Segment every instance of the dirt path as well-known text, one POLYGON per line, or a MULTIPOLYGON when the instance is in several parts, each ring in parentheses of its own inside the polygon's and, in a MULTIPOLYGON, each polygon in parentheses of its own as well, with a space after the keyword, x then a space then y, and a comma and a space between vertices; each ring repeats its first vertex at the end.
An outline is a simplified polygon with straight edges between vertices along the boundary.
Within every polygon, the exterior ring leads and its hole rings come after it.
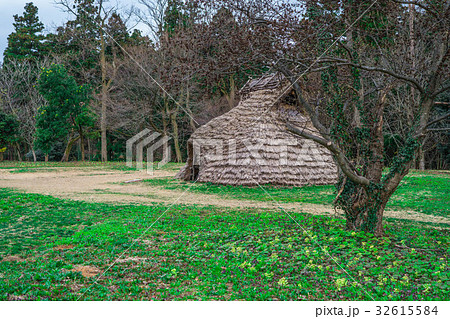
MULTIPOLYGON (((162 170, 154 171, 153 177, 144 172, 132 171, 109 170, 105 169, 83 167, 81 168, 67 168, 37 169, 32 172, 14 172, 14 170, 0 170, 0 188, 8 187, 32 193, 38 193, 63 198, 96 202, 151 204, 156 202, 182 204, 212 205, 221 207, 275 209, 280 207, 286 210, 323 215, 332 215, 336 214, 331 206, 315 204, 295 203, 280 203, 279 207, 275 202, 266 202, 246 200, 227 199, 217 195, 203 194, 164 189, 137 182, 123 184, 124 182, 143 179, 174 176, 177 171, 168 171, 162 170)), ((386 217, 428 222, 450 224, 450 219, 444 217, 428 215, 412 211, 386 211, 386 217)))

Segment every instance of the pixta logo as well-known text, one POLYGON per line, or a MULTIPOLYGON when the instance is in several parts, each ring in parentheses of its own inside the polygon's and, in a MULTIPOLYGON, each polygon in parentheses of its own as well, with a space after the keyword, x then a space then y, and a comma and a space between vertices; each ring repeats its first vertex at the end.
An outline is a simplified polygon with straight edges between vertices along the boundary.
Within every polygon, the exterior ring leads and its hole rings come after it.
POLYGON ((153 169, 154 155, 158 149, 162 148, 163 158, 157 165, 159 169, 169 162, 171 155, 171 150, 169 144, 171 137, 152 131, 148 129, 144 129, 144 130, 135 135, 126 142, 126 165, 129 167, 133 167, 134 150, 135 151, 136 169, 140 170, 144 170, 144 149, 146 149, 147 173, 151 175, 153 174, 153 169))

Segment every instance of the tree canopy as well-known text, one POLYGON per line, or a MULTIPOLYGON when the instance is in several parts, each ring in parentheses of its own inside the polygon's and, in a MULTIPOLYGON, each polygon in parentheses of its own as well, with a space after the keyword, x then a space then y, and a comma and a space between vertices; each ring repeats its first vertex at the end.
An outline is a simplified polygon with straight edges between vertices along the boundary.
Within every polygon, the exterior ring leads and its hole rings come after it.
POLYGON ((89 86, 85 85, 77 85, 73 76, 68 75, 67 71, 64 66, 58 64, 54 64, 47 68, 43 68, 38 83, 39 92, 43 95, 47 103, 39 109, 37 124, 37 143, 47 154, 51 149, 52 145, 55 141, 55 138, 60 138, 69 135, 68 149, 65 151, 69 153, 73 142, 79 139, 83 140, 94 126, 95 122, 95 116, 91 109, 89 104, 91 100, 91 90, 89 86), (74 132, 78 132, 78 136, 74 137, 74 132))
POLYGON ((38 15, 38 8, 31 2, 25 5, 25 10, 22 16, 14 15, 14 32, 8 36, 8 45, 4 52, 5 62, 9 59, 30 60, 41 59, 45 54, 45 47, 43 31, 45 26, 40 21, 38 15))

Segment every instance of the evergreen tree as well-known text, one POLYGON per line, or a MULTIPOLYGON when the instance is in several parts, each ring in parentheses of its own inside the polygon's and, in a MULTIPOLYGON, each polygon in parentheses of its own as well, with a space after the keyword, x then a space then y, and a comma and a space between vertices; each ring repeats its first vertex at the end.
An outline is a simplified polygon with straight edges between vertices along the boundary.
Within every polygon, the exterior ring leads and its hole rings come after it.
POLYGON ((99 42, 99 25, 98 8, 93 0, 75 0, 73 12, 76 18, 65 23, 65 25, 58 28, 56 34, 52 34, 48 36, 49 44, 54 54, 58 55, 64 62, 64 64, 70 74, 75 76, 76 80, 83 83, 89 83, 93 88, 97 85, 100 77, 99 56, 98 52, 99 42))
POLYGON ((188 23, 189 16, 186 12, 186 8, 182 1, 178 0, 168 0, 167 7, 165 11, 164 18, 164 23, 162 33, 171 36, 175 32, 180 29, 187 27, 188 23))
POLYGON ((153 45, 151 40, 150 40, 148 36, 144 36, 140 30, 136 29, 134 29, 128 39, 127 44, 131 46, 136 46, 136 47, 141 45, 146 46, 151 46, 153 45))
POLYGON ((77 85, 74 77, 69 75, 63 65, 53 64, 49 69, 43 68, 38 83, 39 92, 43 95, 47 102, 47 104, 39 109, 37 124, 37 144, 42 150, 48 154, 54 141, 68 135, 68 142, 63 160, 67 161, 72 147, 75 142, 79 140, 81 145, 82 160, 84 160, 84 143, 85 139, 95 125, 95 117, 89 105, 91 98, 91 90, 89 86, 77 85))
POLYGON ((8 146, 18 141, 19 131, 19 123, 15 116, 7 114, 0 110, 0 161, 4 160, 3 159, 3 154, 7 149, 8 146))
POLYGON ((59 28, 57 34, 51 36, 51 41, 55 51, 63 60, 68 72, 75 77, 78 82, 90 84, 98 98, 97 110, 100 116, 101 146, 102 161, 107 161, 107 150, 108 108, 107 110, 109 92, 114 80, 117 69, 117 60, 123 58, 123 53, 120 48, 131 42, 126 26, 120 16, 112 10, 104 10, 105 0, 75 0, 73 8, 66 8, 75 15, 75 19, 67 22, 64 27, 59 28))
POLYGON ((128 44, 130 36, 127 30, 125 23, 117 12, 113 12, 109 18, 107 23, 105 27, 107 34, 106 40, 107 42, 106 54, 110 56, 112 53, 112 47, 119 45, 124 46, 128 44))
POLYGON ((38 13, 38 8, 31 2, 25 5, 25 10, 22 16, 14 15, 15 24, 14 24, 15 31, 8 36, 8 46, 4 52, 5 62, 9 59, 30 60, 40 59, 44 53, 44 36, 42 33, 44 26, 39 20, 38 13))

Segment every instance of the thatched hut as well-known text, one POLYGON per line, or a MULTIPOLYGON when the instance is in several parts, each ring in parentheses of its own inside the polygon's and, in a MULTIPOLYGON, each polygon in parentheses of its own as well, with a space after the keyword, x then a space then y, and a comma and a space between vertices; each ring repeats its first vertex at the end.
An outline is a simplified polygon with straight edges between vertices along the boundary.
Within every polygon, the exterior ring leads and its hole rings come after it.
POLYGON ((266 184, 296 186, 332 184, 337 180, 337 168, 329 151, 322 146, 312 141, 295 137, 285 129, 286 121, 303 128, 316 132, 308 117, 300 111, 296 104, 296 99, 293 91, 287 89, 289 85, 285 78, 279 74, 270 74, 258 79, 250 80, 240 91, 241 101, 235 108, 200 127, 194 132, 188 142, 188 157, 187 164, 177 173, 177 178, 188 181, 193 180, 218 184, 254 186, 260 184, 266 184))

